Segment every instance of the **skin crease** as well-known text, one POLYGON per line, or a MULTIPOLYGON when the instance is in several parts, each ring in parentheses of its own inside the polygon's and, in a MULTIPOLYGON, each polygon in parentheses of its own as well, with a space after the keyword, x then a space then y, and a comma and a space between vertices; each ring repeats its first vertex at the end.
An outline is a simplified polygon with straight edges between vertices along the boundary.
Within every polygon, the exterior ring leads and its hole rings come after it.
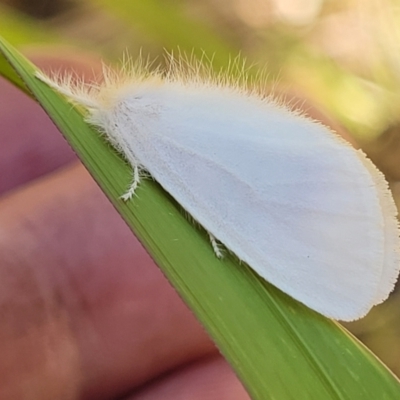
MULTIPOLYGON (((82 166, 39 106, 2 79, 0 85, 0 167, 2 172, 0 182, 0 400, 90 400, 115 399, 146 400, 215 399, 244 400, 249 398, 242 386, 203 330, 82 166)), ((63 67, 74 70, 89 78, 99 71, 99 60, 58 49, 56 54, 65 54, 65 58, 48 56, 51 52, 31 52, 28 58, 46 71, 63 67)), ((308 104, 302 103, 306 111, 317 118, 322 116, 308 104)))

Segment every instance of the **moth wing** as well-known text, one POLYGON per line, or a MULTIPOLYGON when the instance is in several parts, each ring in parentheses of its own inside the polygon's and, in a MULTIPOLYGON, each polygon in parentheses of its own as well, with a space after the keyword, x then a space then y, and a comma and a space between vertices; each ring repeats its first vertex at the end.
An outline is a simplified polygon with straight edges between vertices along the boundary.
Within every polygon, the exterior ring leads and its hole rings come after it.
POLYGON ((368 158, 362 156, 361 154, 360 158, 364 165, 369 171, 377 189, 377 194, 383 215, 384 245, 384 260, 380 283, 375 298, 375 305, 380 303, 387 299, 397 279, 400 264, 399 259, 399 223, 396 217, 397 213, 397 209, 391 193, 388 189, 387 183, 383 175, 368 158))
POLYGON ((329 317, 342 320, 353 320, 365 315, 374 304, 387 296, 392 289, 398 273, 399 259, 393 248, 398 244, 398 234, 394 207, 389 193, 383 178, 377 174, 372 178, 356 150, 319 124, 278 109, 270 110, 262 109, 258 115, 250 115, 255 109, 238 108, 233 121, 218 114, 206 115, 196 107, 181 120, 169 110, 159 128, 155 127, 160 133, 152 142, 152 150, 146 155, 148 171, 199 223, 262 277, 299 301, 329 317), (381 196, 390 204, 388 216, 382 214, 381 196), (374 185, 378 178, 380 185, 374 185))

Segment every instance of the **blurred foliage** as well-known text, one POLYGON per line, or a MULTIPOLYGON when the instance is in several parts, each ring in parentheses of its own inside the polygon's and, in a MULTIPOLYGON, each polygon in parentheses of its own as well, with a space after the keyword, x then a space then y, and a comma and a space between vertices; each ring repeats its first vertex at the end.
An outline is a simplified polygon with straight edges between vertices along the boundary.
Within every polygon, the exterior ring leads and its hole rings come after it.
POLYGON ((54 42, 58 39, 53 35, 49 36, 45 25, 35 20, 8 7, 3 5, 0 2, 0 24, 2 36, 9 39, 16 45, 20 45, 36 43, 46 44, 54 42))
MULTIPOLYGON (((40 27, 46 26, 49 31, 65 38, 74 43, 96 49, 108 59, 118 59, 126 49, 131 55, 140 52, 151 57, 159 56, 163 50, 180 50, 199 55, 203 52, 214 61, 215 67, 222 67, 240 52, 244 58, 260 67, 266 66, 271 80, 278 80, 282 86, 307 94, 311 101, 324 107, 362 142, 372 140, 388 127, 396 122, 399 109, 397 94, 400 83, 399 18, 394 0, 344 0, 340 2, 329 0, 153 0, 140 1, 120 0, 88 0, 79 2, 70 0, 46 1, 0 0, 4 3, 13 5, 34 16, 38 14, 31 10, 42 10, 39 17, 50 16, 40 27)), ((7 32, 7 25, 20 24, 12 14, 0 11, 0 22, 7 32)), ((14 43, 20 43, 25 28, 21 26, 13 32, 15 37, 3 35, 14 43)), ((46 41, 42 34, 42 39, 33 37, 32 41, 41 42, 46 41)), ((23 18, 24 25, 32 26, 28 19, 23 18)))
POLYGON ((11 6, 22 13, 27 14, 33 17, 40 19, 46 19, 66 11, 71 7, 73 7, 73 0, 55 0, 57 1, 49 0, 32 1, 30 0, 2 0, 2 3, 11 6))
MULTIPOLYGON (((145 0, 138 1, 120 0, 88 0, 79 2, 53 1, 45 13, 31 12, 42 8, 45 1, 16 2, 11 0, 2 0, 10 6, 17 5, 23 12, 30 12, 30 16, 0 7, 0 22, 2 35, 14 44, 48 44, 60 38, 66 42, 96 50, 109 60, 116 60, 126 50, 132 54, 142 53, 151 57, 160 56, 164 50, 205 51, 208 57, 213 59, 217 67, 226 65, 239 53, 258 67, 268 66, 270 84, 279 81, 279 85, 297 93, 306 94, 311 101, 327 109, 330 114, 348 129, 392 182, 396 199, 400 199, 399 178, 400 172, 400 103, 398 97, 400 85, 400 40, 398 4, 395 0, 277 0, 145 0), (33 19, 36 15, 42 18, 40 22, 33 19)), ((354 332, 400 376, 400 295, 394 294, 390 300, 377 308, 361 321, 345 325, 354 332)))

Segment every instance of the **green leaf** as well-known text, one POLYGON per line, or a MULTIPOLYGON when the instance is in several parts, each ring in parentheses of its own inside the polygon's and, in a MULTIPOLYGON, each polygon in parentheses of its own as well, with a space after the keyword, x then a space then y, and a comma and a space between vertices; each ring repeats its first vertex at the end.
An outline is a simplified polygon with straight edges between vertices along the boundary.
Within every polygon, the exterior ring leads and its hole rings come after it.
POLYGON ((7 59, 3 57, 0 57, 0 75, 4 76, 4 77, 16 86, 23 91, 28 94, 30 94, 24 82, 18 75, 14 69, 11 66, 7 59))
MULTIPOLYGON (((223 261, 216 258, 204 231, 188 222, 180 208, 158 184, 150 180, 143 182, 137 192, 138 197, 126 204, 118 198, 126 189, 130 180, 130 169, 96 132, 84 122, 82 113, 58 94, 34 77, 35 68, 4 40, 0 40, 0 52, 8 61, 60 129, 115 207, 152 256, 176 289, 206 328, 247 389, 253 399, 308 399, 323 400, 332 399, 364 400, 400 399, 400 383, 378 359, 336 322, 329 320, 302 305, 258 277, 247 267, 228 255, 223 261)), ((5 66, 0 61, 0 69, 5 66)))

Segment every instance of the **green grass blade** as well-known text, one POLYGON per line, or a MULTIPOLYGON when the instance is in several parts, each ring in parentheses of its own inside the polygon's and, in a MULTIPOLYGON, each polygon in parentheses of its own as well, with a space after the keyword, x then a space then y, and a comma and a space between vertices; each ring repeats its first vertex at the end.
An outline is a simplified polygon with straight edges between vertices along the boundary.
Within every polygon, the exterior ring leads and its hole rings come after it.
POLYGON ((12 67, 5 57, 0 57, 0 75, 4 77, 20 89, 26 93, 30 95, 30 93, 24 82, 12 67))
MULTIPOLYGON (((165 274, 211 335, 244 384, 253 399, 339 400, 400 399, 400 383, 380 361, 338 324, 319 315, 257 277, 252 271, 229 256, 222 260, 216 258, 204 232, 187 221, 178 205, 155 182, 148 180, 142 183, 134 200, 126 204, 118 198, 128 186, 130 179, 130 169, 96 132, 84 122, 81 112, 52 90, 34 77, 35 68, 5 41, 0 39, 0 52, 9 62, 59 128, 124 219, 144 245, 165 274)), ((0 69, 5 64, 0 62, 0 69)))

